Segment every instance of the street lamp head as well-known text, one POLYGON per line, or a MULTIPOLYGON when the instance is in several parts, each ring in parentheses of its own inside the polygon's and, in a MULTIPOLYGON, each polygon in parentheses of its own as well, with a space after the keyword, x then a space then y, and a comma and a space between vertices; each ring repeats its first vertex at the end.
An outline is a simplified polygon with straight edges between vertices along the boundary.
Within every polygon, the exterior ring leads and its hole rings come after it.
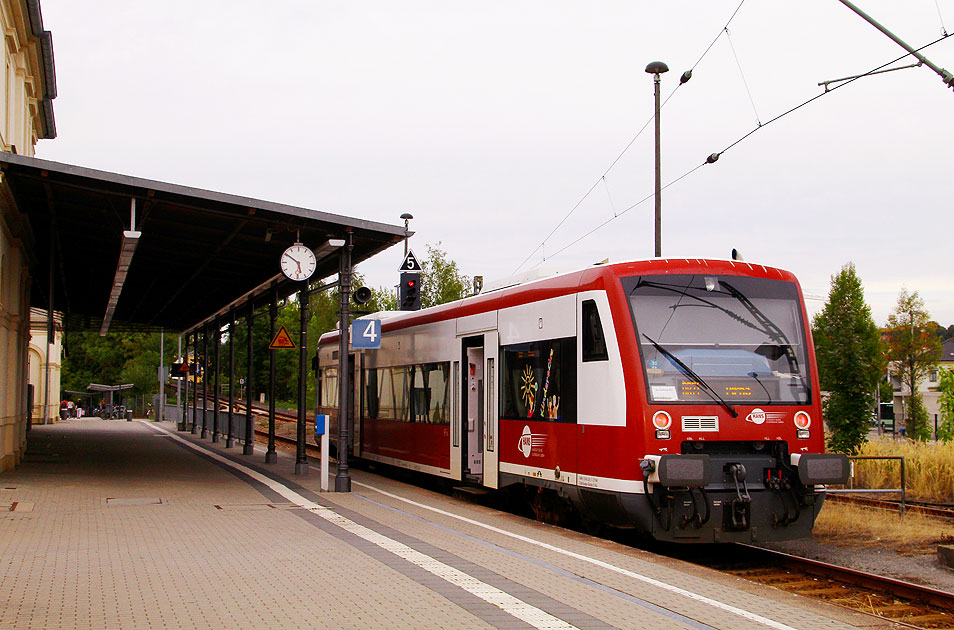
POLYGON ((399 217, 402 219, 406 221, 415 218, 409 213, 404 213, 399 217))
POLYGON ((663 73, 668 72, 669 68, 664 62, 658 61, 654 61, 647 65, 645 72, 652 74, 659 74, 663 73))

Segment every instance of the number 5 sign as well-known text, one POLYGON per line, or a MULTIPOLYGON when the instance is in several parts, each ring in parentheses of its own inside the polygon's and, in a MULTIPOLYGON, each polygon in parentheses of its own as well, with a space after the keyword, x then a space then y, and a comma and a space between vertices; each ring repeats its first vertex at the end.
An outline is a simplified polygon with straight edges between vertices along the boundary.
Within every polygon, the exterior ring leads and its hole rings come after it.
POLYGON ((351 328, 351 348, 374 349, 379 349, 381 346, 381 320, 359 320, 353 322, 351 328))

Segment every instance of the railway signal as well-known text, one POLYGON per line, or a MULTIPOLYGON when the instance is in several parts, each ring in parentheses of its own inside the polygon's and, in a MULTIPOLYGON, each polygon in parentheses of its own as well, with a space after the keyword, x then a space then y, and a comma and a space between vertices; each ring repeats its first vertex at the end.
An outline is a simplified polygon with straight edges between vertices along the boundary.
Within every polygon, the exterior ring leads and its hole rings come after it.
POLYGON ((399 291, 399 308, 403 311, 411 311, 420 310, 421 306, 420 281, 421 274, 418 272, 403 272, 400 277, 401 281, 399 291))

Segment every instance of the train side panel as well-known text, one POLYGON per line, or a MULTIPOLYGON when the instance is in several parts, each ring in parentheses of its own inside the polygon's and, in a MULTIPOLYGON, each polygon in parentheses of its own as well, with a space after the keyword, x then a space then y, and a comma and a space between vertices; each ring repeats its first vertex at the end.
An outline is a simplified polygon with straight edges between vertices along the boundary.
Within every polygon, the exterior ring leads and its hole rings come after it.
POLYGON ((575 295, 571 294, 501 309, 498 314, 501 362, 500 395, 500 473, 508 475, 575 485, 577 466, 577 404, 575 373, 577 357, 576 338, 575 295))
POLYGON ((440 321, 383 334, 381 349, 363 351, 359 356, 355 384, 356 390, 359 457, 445 477, 451 477, 451 444, 450 433, 452 406, 455 401, 450 382, 450 368, 454 349, 445 340, 454 336, 455 325, 453 321, 440 321))

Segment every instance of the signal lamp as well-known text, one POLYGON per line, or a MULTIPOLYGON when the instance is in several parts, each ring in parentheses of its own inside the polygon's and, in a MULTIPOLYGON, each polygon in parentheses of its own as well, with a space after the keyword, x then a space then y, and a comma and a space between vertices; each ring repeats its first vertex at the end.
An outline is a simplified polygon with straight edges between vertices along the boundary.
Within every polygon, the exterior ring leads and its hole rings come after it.
POLYGON ((420 280, 420 272, 405 272, 401 274, 401 281, 399 293, 399 306, 401 311, 413 311, 421 309, 420 280))

